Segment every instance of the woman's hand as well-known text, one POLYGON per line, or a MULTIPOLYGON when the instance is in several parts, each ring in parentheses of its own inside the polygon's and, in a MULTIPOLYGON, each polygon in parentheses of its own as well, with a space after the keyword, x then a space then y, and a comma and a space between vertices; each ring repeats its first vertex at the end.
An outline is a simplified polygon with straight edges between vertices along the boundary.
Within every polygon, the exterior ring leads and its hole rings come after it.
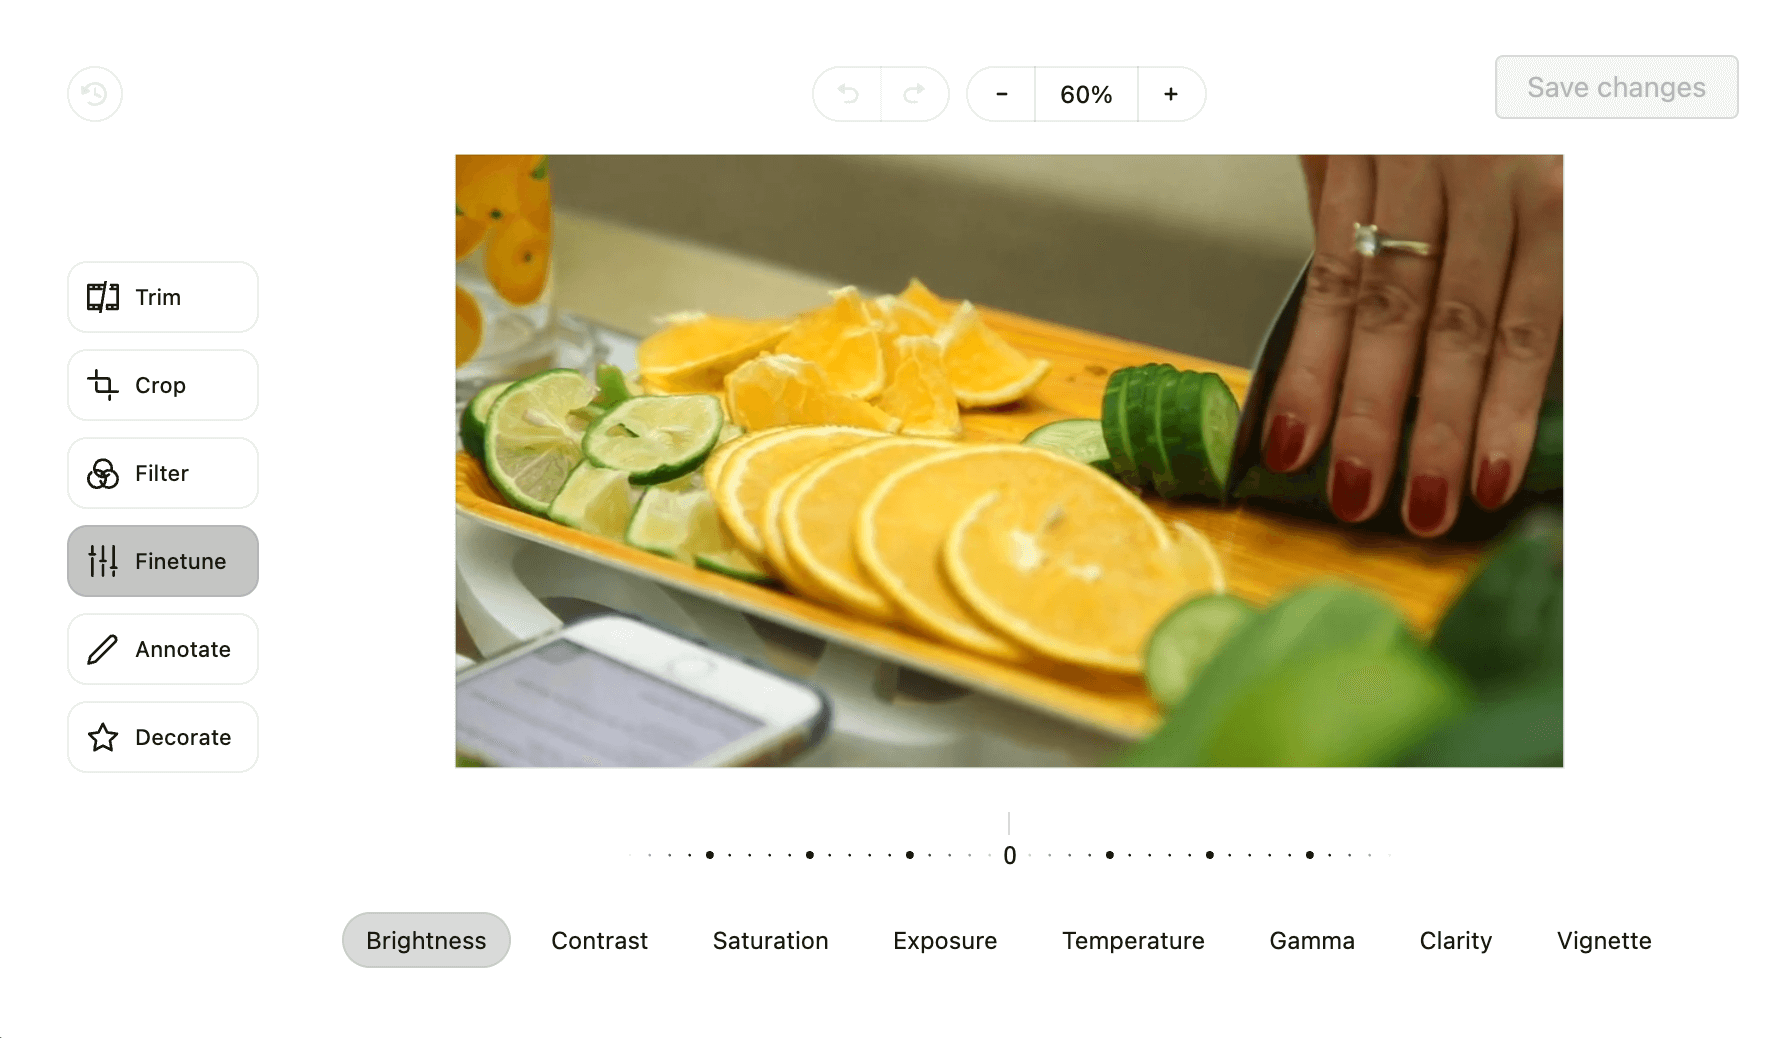
POLYGON ((1562 162, 1561 157, 1333 156, 1304 159, 1316 230, 1315 256, 1289 352, 1270 402, 1263 447, 1266 466, 1281 473, 1306 466, 1330 433, 1329 501, 1337 518, 1352 523, 1376 514, 1388 492, 1401 493, 1405 526, 1423 537, 1444 533, 1456 520, 1464 479, 1481 508, 1500 508, 1520 484, 1529 458, 1562 318, 1562 162), (1376 225, 1385 237, 1430 243, 1428 257, 1389 250, 1368 258, 1355 251, 1355 225, 1376 225), (1406 405, 1420 370, 1419 401, 1405 487, 1389 488, 1397 465, 1406 405))

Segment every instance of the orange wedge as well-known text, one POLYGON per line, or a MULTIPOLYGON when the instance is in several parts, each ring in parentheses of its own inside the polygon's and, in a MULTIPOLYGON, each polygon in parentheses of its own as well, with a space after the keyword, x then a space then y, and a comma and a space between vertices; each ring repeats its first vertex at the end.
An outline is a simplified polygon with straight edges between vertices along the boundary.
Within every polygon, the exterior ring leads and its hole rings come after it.
POLYGON ((862 429, 836 426, 799 426, 745 441, 725 458, 709 488, 723 520, 738 541, 752 553, 761 556, 767 553, 766 541, 758 523, 775 482, 824 454, 862 442, 865 438, 882 434, 862 429))
POLYGON ((826 598, 854 612, 878 620, 895 620, 898 615, 891 600, 871 581, 858 560, 853 543, 853 524, 860 507, 883 478, 907 463, 951 446, 938 441, 890 437, 873 439, 822 458, 796 474, 779 504, 774 504, 769 512, 777 517, 777 536, 767 535, 767 541, 783 544, 787 563, 800 581, 816 586, 826 598))
POLYGON ((941 325, 949 321, 955 314, 955 308, 941 299, 916 278, 912 278, 898 298, 930 316, 935 324, 941 325))
POLYGON ((1040 655, 1073 664, 1128 674, 1141 672, 1143 647, 1156 625, 1169 610, 1189 597, 1222 587, 1216 567, 1205 565, 1209 556, 1189 549, 1184 540, 1194 532, 1175 535, 1134 495, 1103 475, 1071 479, 1066 475, 989 489, 955 521, 944 543, 943 564, 951 586, 983 621, 1040 655))
POLYGON ((475 355, 482 340, 483 328, 483 317, 476 300, 466 289, 456 286, 456 368, 463 365, 475 355))
POLYGON ((711 316, 699 313, 683 313, 665 318, 666 326, 640 343, 638 350, 639 371, 643 383, 670 393, 721 392, 724 376, 748 360, 773 348, 792 325, 783 319, 757 320, 711 316))
POLYGON ((777 353, 807 359, 822 369, 836 392, 857 399, 868 399, 881 391, 887 381, 877 327, 865 302, 854 287, 848 286, 833 291, 833 303, 800 316, 787 336, 777 344, 777 353))
POLYGON ((961 305, 950 321, 937 335, 945 347, 944 364, 959 405, 974 407, 995 406, 1018 400, 1038 384, 1049 371, 1049 361, 1029 357, 1013 347, 986 326, 972 305, 967 302, 961 305))
POLYGON ((878 400, 878 405, 901 422, 901 431, 907 435, 955 438, 963 433, 957 400, 944 366, 944 347, 933 337, 919 336, 896 338, 889 384, 878 400))
POLYGON ((751 431, 789 425, 849 425, 888 433, 897 430, 900 421, 870 404, 835 391, 823 370, 812 362, 796 356, 769 353, 747 362, 724 378, 726 408, 731 422, 751 431))
POLYGON ((886 295, 877 298, 872 304, 873 314, 887 331, 892 331, 891 342, 896 338, 907 336, 932 336, 941 328, 941 322, 916 304, 899 297, 886 295))
POLYGON ((891 473, 872 490, 854 523, 854 545, 860 563, 875 586, 892 600, 904 616, 921 629, 958 646, 1002 659, 1021 660, 1027 655, 1019 644, 982 620, 948 584, 941 561, 942 547, 956 520, 990 490, 1014 484, 1074 480, 1082 470, 1097 479, 1112 482, 1093 468, 1041 449, 1017 445, 998 444, 945 450, 913 461, 891 473))

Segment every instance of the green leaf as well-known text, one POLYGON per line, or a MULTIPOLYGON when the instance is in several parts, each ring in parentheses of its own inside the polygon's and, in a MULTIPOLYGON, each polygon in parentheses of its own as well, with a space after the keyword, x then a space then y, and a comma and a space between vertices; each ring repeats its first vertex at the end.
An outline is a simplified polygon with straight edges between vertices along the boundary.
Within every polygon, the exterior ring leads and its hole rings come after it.
POLYGON ((548 175, 549 160, 547 156, 543 156, 539 163, 531 172, 531 178, 538 180, 544 180, 548 175))

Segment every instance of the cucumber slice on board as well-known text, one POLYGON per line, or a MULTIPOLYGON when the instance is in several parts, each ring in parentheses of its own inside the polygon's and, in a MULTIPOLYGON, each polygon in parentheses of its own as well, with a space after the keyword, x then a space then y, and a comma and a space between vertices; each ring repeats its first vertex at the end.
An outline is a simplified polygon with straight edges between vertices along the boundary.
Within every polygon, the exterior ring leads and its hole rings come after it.
POLYGON ((1051 450, 1095 467, 1110 474, 1114 471, 1110 455, 1105 439, 1102 421, 1093 419, 1065 419, 1038 427, 1024 439, 1023 444, 1051 450))
POLYGON ((673 480, 698 468, 716 442, 726 419, 718 398, 708 394, 634 397, 618 405, 586 431, 581 445, 585 459, 594 464, 627 472, 631 481, 638 485, 652 485, 673 480))
POLYGON ((1137 470, 1137 486, 1150 486, 1154 481, 1157 449, 1155 437, 1155 405, 1158 383, 1174 371, 1166 363, 1143 366, 1128 387, 1123 420, 1129 453, 1137 470))
POLYGON ((1137 467, 1130 447, 1125 417, 1132 387, 1141 368, 1133 367, 1116 370, 1110 377, 1103 397, 1101 422, 1103 435, 1115 475, 1127 484, 1138 485, 1139 479, 1137 467))
POLYGON ((1144 656, 1144 678, 1153 696, 1165 710, 1178 704, 1206 665, 1238 627, 1257 613, 1253 606, 1237 598, 1222 593, 1192 599, 1173 610, 1157 625, 1146 645, 1144 656))
POLYGON ((475 458, 483 459, 488 416, 498 396, 514 382, 495 382, 480 389, 468 403, 463 412, 460 429, 462 446, 468 454, 475 458))
POLYGON ((1180 482, 1177 462, 1182 442, 1193 427, 1192 417, 1197 411, 1199 377, 1197 373, 1170 369, 1156 378, 1151 403, 1150 434, 1143 455, 1144 467, 1149 470, 1152 485, 1160 496, 1172 501, 1189 489, 1180 482))
POLYGON ((1201 449, 1214 481, 1204 492, 1215 499, 1222 498, 1222 489, 1226 484, 1233 451, 1240 411, 1238 403, 1228 384, 1216 373, 1205 371, 1202 375, 1204 385, 1200 400, 1200 415, 1201 449))
POLYGON ((629 490, 630 485, 626 473, 581 462, 571 473, 562 488, 547 509, 548 518, 569 527, 591 534, 616 539, 623 538, 634 505, 629 490))

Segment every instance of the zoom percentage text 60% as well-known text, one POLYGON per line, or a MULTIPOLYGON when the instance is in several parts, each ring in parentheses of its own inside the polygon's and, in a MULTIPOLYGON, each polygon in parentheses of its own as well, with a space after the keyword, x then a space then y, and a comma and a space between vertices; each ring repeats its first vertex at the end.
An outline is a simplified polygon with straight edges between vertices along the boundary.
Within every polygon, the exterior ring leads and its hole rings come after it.
POLYGON ((1061 101, 1066 104, 1077 103, 1112 103, 1113 99, 1110 88, 1106 86, 1076 85, 1065 85, 1060 92, 1061 101))

